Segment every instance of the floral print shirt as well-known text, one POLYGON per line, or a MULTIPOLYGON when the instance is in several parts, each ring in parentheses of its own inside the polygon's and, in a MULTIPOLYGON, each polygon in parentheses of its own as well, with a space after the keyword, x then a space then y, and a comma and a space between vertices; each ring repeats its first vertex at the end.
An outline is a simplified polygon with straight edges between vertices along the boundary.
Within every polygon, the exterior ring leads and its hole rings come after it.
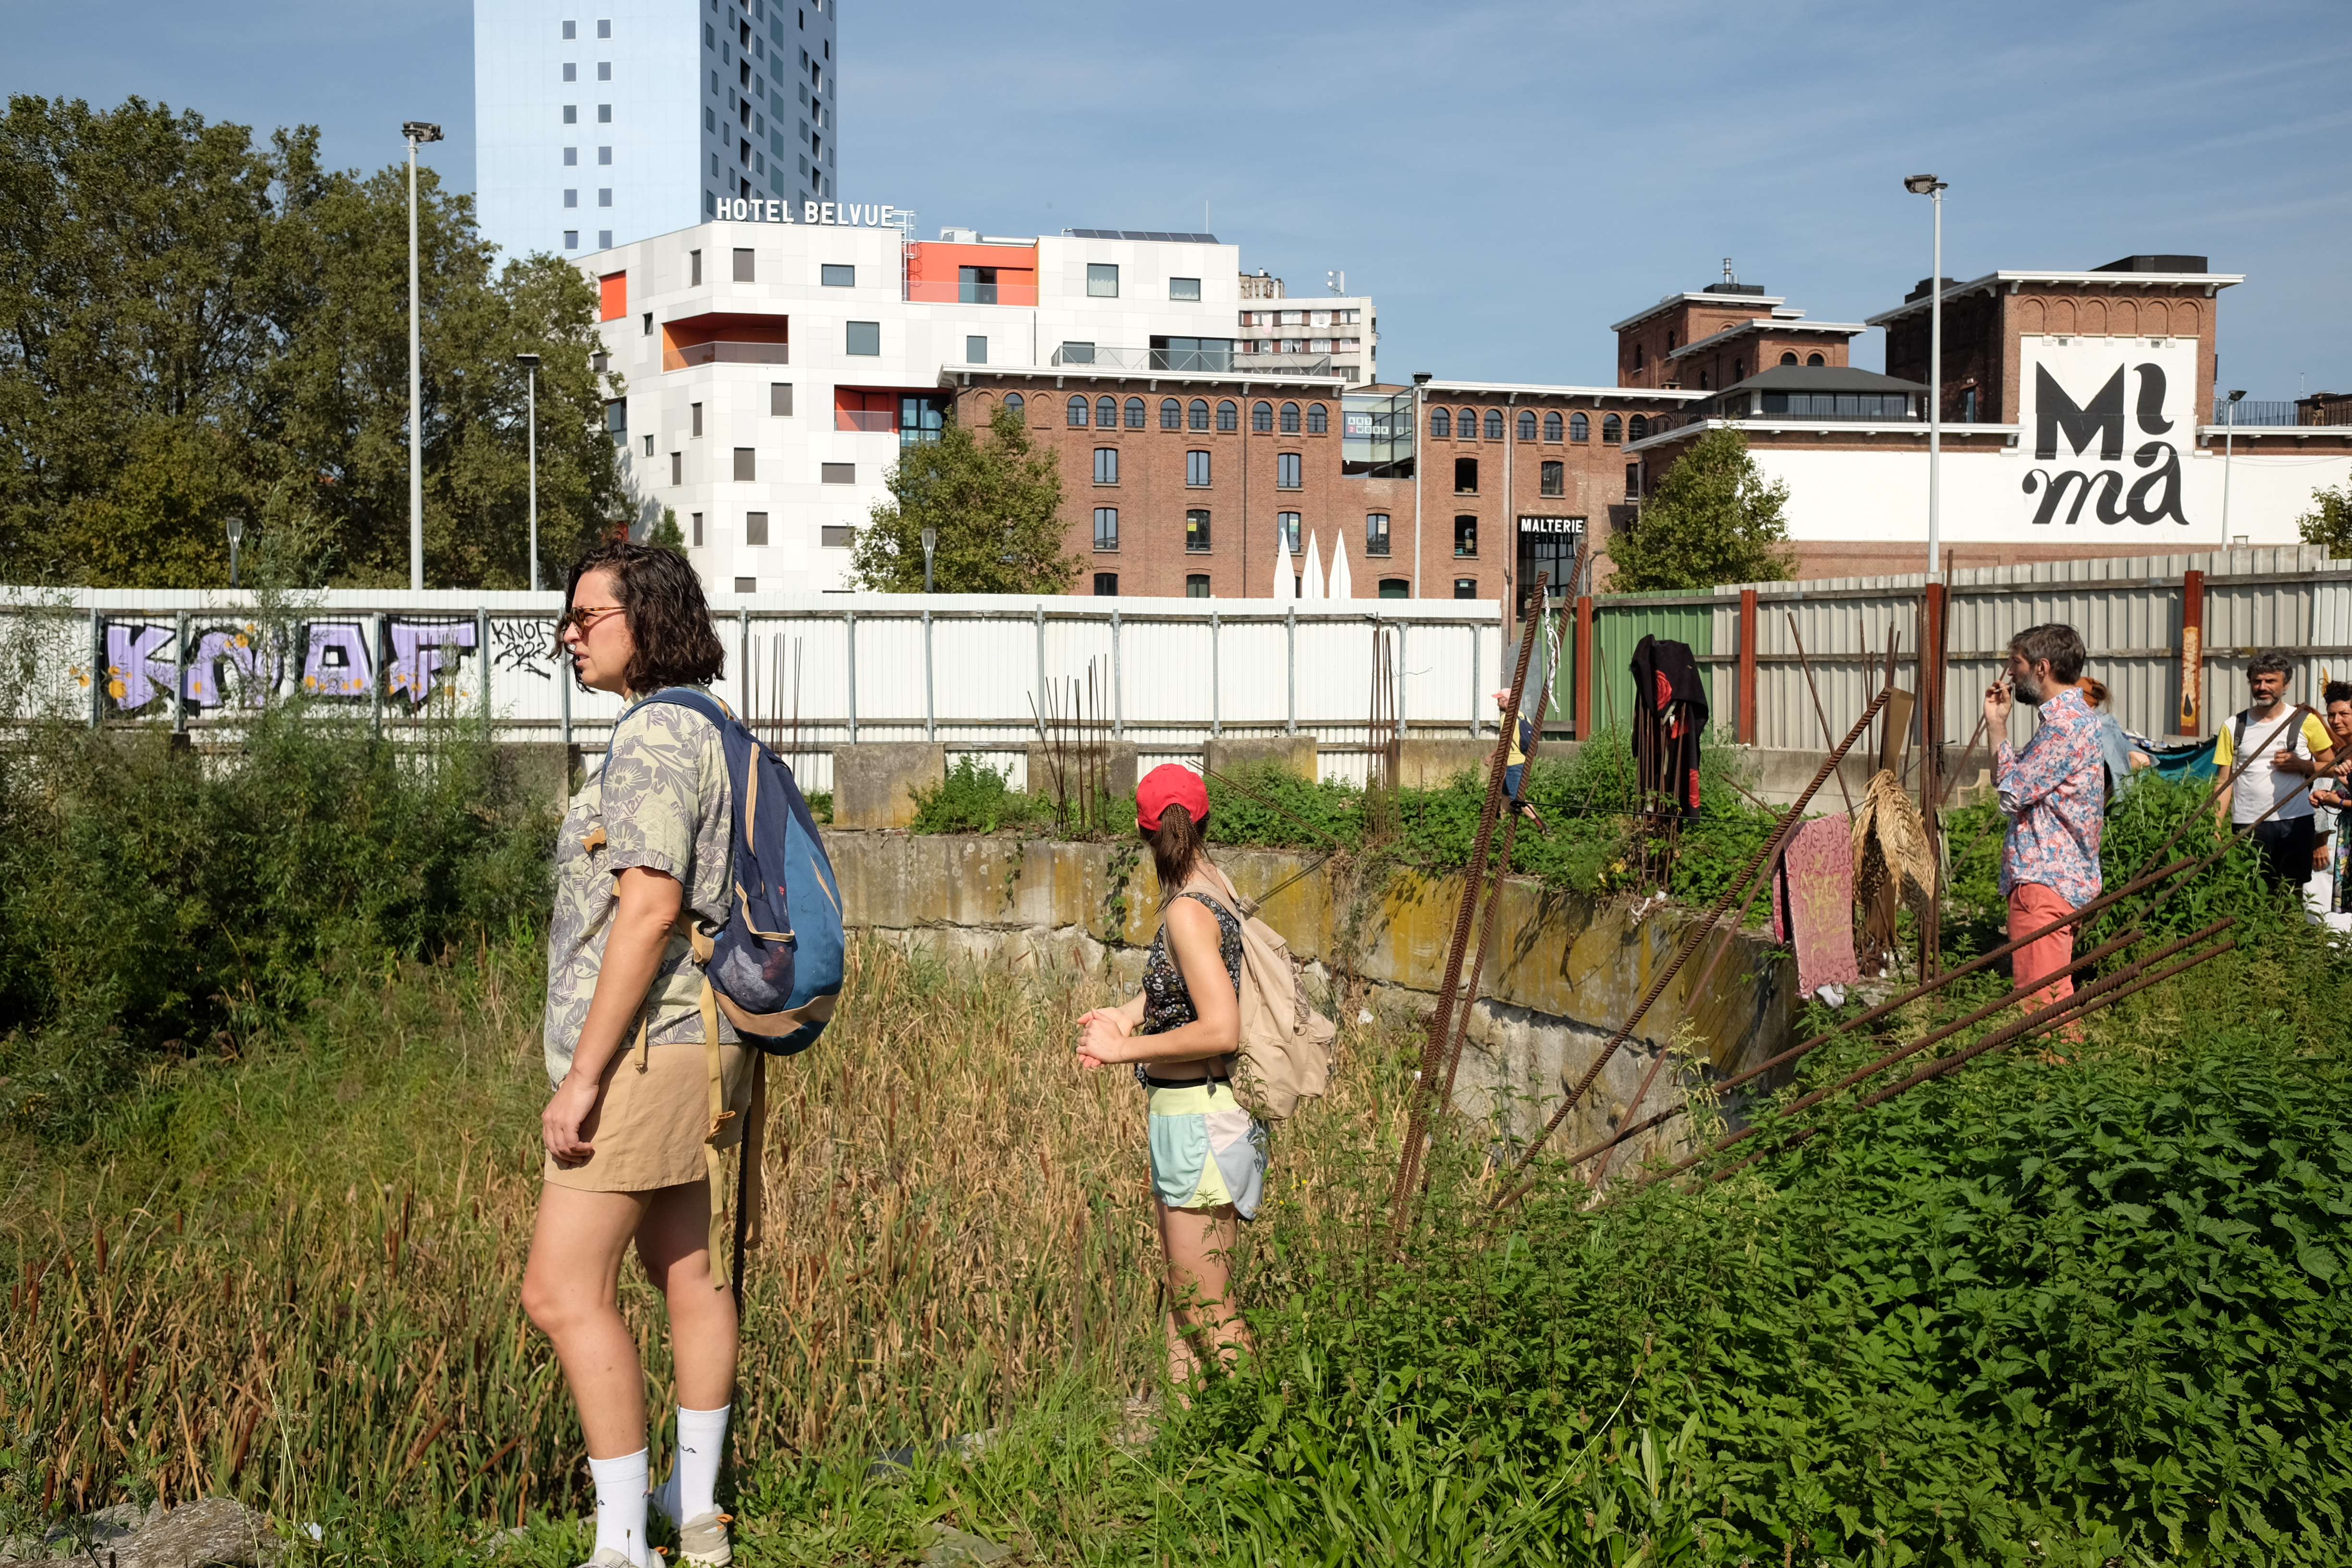
MULTIPOLYGON (((1199 1019, 1181 966, 1170 948, 1164 921, 1146 955, 1141 985, 1146 1003, 1139 1034, 1152 1035, 1168 1032, 1199 1019)), ((1219 951, 1238 995, 1243 958, 1242 933, 1239 919, 1218 901, 1196 892, 1183 892, 1177 897, 1196 899, 1209 909, 1217 921, 1220 933, 1219 951)), ((1145 1064, 1134 1067, 1139 1082, 1147 1077, 1145 1064)))
POLYGON ((2105 804, 2105 767, 2098 721, 2077 689, 2069 685, 2039 706, 2039 728, 2021 752, 2003 740, 1997 745, 1995 776, 2000 804, 2011 820, 2003 847, 1999 886, 2004 896, 2021 883, 2046 885, 2076 909, 2094 900, 2102 889, 2100 849, 2105 804))
MULTIPOLYGON (((707 717, 672 703, 648 703, 630 709, 616 724, 604 766, 572 800, 558 837, 543 1047, 551 1086, 567 1073, 590 1005, 617 901, 617 875, 624 868, 639 866, 665 872, 680 881, 686 910, 713 933, 725 922, 731 900, 731 802, 721 735, 707 717)), ((699 1010, 702 973, 683 933, 672 934, 647 996, 652 1045, 703 1039, 699 1010)), ((719 1024, 722 1041, 738 1038, 723 1013, 719 1024)))

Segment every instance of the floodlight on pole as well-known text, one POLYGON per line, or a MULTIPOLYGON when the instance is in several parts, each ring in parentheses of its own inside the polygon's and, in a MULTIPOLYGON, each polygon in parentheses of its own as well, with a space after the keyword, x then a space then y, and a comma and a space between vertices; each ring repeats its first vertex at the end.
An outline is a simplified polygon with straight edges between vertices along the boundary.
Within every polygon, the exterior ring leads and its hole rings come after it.
POLYGON ((2230 497, 2230 479, 2234 435, 2235 409, 2246 394, 2245 388, 2228 392, 2225 408, 2225 447, 2224 489, 2221 514, 2221 544, 2228 549, 2231 538, 2229 524, 2230 497))
POLYGON ((444 140, 440 125, 420 121, 404 121, 402 131, 408 146, 409 395, 410 587, 416 591, 424 587, 421 461, 421 379, 419 353, 416 191, 416 150, 419 144, 444 140))
POLYGON ((526 368, 529 377, 527 438, 529 452, 529 587, 534 593, 540 589, 540 558, 538 546, 535 417, 535 394, 536 372, 541 362, 541 356, 531 352, 514 355, 515 362, 526 368))
POLYGON ((933 593, 933 564, 939 530, 934 526, 924 526, 919 532, 925 559, 925 594, 933 593))
POLYGON ((225 531, 230 549, 230 586, 233 590, 239 584, 239 557, 241 543, 245 531, 245 521, 241 517, 232 516, 226 521, 225 531))
POLYGON ((1931 584, 1940 582, 1940 511, 1941 300, 1944 280, 1941 269, 1941 206, 1947 184, 1931 174, 1905 177, 1903 184, 1907 193, 1928 195, 1933 205, 1933 235, 1929 281, 1930 314, 1930 363, 1928 381, 1929 450, 1928 545, 1927 577, 1931 584))

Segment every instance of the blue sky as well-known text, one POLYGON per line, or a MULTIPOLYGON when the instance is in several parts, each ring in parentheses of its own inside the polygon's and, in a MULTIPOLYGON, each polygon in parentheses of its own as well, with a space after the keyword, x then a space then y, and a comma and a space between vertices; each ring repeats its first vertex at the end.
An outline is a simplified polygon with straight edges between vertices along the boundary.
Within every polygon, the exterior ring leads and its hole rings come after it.
MULTIPOLYGON (((1383 374, 1604 384, 1613 380, 1608 324, 1663 293, 1717 279, 1723 261, 1820 319, 1854 321, 1892 305, 1927 269, 1928 204, 1901 192, 1900 175, 1930 169, 1948 180, 1946 271, 1962 279, 1999 268, 2084 268, 2135 252, 2198 252, 2248 279, 2223 299, 2221 380, 2263 399, 2352 385, 2352 314, 2341 306, 2352 232, 2350 37, 2342 4, 2062 5, 1387 4, 1308 6, 840 0, 843 197, 915 207, 927 233, 950 223, 1015 234, 1070 226, 1196 228, 1202 222, 1307 295, 1335 268, 1380 304, 1383 374)), ((114 102, 131 92, 261 127, 312 121, 335 163, 370 167, 398 157, 403 118, 439 119, 451 139, 427 154, 461 189, 472 182, 470 5, 457 0, 359 5, 341 0, 121 0, 107 7, 0 0, 6 89, 114 102)), ((1857 363, 1881 364, 1880 333, 1858 341, 1857 363)))

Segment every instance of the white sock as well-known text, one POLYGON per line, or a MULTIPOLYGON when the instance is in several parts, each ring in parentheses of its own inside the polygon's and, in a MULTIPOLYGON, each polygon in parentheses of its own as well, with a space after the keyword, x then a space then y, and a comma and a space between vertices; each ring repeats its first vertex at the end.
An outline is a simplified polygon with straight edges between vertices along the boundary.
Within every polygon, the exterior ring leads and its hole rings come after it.
POLYGON ((715 1510, 715 1489, 731 1406, 723 1405, 714 1410, 699 1411, 678 1407, 675 1465, 671 1477, 662 1489, 661 1501, 675 1523, 681 1524, 715 1510))
POLYGON ((648 1451, 642 1447, 633 1454, 606 1459, 590 1458, 589 1465, 596 1499, 596 1536, 593 1551, 613 1550, 635 1568, 645 1568, 649 1560, 646 1529, 648 1451))

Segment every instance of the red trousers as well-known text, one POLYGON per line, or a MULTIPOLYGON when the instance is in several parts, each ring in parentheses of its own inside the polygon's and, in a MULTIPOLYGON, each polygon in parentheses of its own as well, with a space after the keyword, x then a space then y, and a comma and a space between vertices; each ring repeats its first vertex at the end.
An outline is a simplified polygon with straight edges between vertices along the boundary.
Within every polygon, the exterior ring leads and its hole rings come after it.
MULTIPOLYGON (((2008 898, 2008 931, 2012 941, 2074 912, 2074 908, 2046 884, 2021 883, 2014 885, 2008 898)), ((2066 968, 2072 960, 2074 929, 2069 925, 2029 943, 2013 952, 2012 964, 2017 985, 2022 988, 2066 968)), ((2063 1004, 2074 991, 2072 975, 2061 974, 2051 984, 2035 992, 2023 1003, 2029 1009, 2063 1004)))

